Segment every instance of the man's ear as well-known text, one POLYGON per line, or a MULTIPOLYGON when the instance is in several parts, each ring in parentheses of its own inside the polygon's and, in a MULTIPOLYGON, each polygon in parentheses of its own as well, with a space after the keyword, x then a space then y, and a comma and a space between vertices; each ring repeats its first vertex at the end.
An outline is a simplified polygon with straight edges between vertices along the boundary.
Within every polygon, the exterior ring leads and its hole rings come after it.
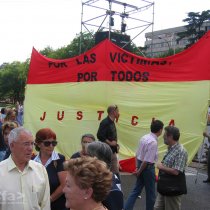
POLYGON ((10 143, 9 147, 11 151, 13 150, 14 146, 14 142, 13 142, 11 143, 10 143))

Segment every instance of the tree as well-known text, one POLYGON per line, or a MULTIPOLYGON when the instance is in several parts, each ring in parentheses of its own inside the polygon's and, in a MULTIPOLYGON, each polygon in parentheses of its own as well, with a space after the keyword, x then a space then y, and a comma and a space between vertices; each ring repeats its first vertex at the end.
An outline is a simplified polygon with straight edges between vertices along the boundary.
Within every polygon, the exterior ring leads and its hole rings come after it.
POLYGON ((29 65, 29 60, 24 61, 26 62, 17 62, 17 61, 10 64, 5 64, 1 70, 0 75, 0 96, 2 100, 10 98, 13 103, 17 102, 15 101, 23 102, 24 98, 25 85, 26 83, 27 73, 29 65))
POLYGON ((174 49, 169 49, 168 52, 163 52, 165 53, 160 54, 157 56, 155 57, 160 58, 162 58, 174 55, 183 51, 183 48, 176 48, 174 52, 174 49))
POLYGON ((69 45, 62 47, 58 49, 54 50, 50 47, 46 47, 45 49, 40 51, 41 54, 46 56, 47 57, 57 59, 64 59, 74 57, 80 55, 80 50, 81 48, 81 53, 83 53, 92 48, 95 44, 95 42, 93 38, 91 33, 89 33, 85 32, 87 33, 77 34, 76 36, 69 45))
MULTIPOLYGON (((58 49, 54 50, 50 47, 49 46, 45 48, 46 49, 40 51, 41 54, 47 57, 57 59, 64 59, 74 57, 86 52, 95 46, 95 40, 93 36, 93 32, 84 32, 76 35, 76 36, 69 45, 62 47, 58 49)), ((131 44, 129 48, 129 51, 135 54, 140 55, 145 55, 141 52, 144 50, 139 47, 137 47, 132 41, 131 44)))
POLYGON ((183 20, 183 22, 187 22, 189 24, 185 26, 187 30, 176 34, 179 38, 176 40, 179 41, 184 38, 187 38, 189 44, 186 45, 186 49, 187 48, 192 45, 204 35, 206 31, 202 29, 202 27, 203 23, 209 20, 210 20, 210 10, 205 10, 207 11, 202 11, 201 13, 197 12, 190 12, 188 13, 188 17, 183 20))

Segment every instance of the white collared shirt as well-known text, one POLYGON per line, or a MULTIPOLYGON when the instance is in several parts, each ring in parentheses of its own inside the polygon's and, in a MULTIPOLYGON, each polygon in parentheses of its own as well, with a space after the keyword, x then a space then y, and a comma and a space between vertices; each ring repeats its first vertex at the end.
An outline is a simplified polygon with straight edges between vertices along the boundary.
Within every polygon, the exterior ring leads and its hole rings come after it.
POLYGON ((45 167, 39 163, 34 161, 30 160, 28 164, 23 171, 19 170, 10 156, 9 158, 1 162, 0 163, 0 210, 30 210, 34 209, 39 210, 50 210, 50 193, 48 177, 45 167))
MULTIPOLYGON (((48 160, 44 166, 45 166, 46 169, 47 167, 52 161, 60 159, 59 155, 57 155, 59 154, 55 152, 55 151, 53 151, 51 156, 48 160)), ((34 162, 35 161, 42 164, 41 158, 40 157, 40 153, 34 158, 34 162)))

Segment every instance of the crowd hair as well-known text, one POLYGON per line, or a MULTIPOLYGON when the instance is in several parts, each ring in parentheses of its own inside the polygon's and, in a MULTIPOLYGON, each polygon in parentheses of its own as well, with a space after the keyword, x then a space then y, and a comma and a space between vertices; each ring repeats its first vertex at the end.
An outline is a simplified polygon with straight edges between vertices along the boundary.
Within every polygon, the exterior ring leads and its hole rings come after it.
POLYGON ((73 176, 74 179, 76 183, 80 189, 87 189, 92 188, 93 192, 92 195, 92 199, 96 201, 96 202, 100 202, 104 200, 109 193, 111 189, 112 183, 112 171, 111 173, 104 162, 94 157, 89 157, 85 156, 87 157, 83 157, 67 160, 64 164, 64 169, 69 172, 71 176, 73 176))
POLYGON ((179 141, 180 136, 180 132, 178 128, 174 126, 167 126, 163 129, 166 131, 167 136, 172 136, 173 140, 175 141, 179 141))
POLYGON ((39 130, 38 130, 35 137, 35 147, 36 151, 40 151, 40 149, 38 145, 40 143, 44 140, 52 138, 52 139, 56 140, 56 135, 54 131, 52 129, 48 128, 43 128, 39 130))
POLYGON ((5 130, 8 129, 12 130, 13 129, 19 127, 19 125, 17 121, 6 121, 8 122, 4 122, 2 125, 2 134, 4 135, 5 130))
POLYGON ((107 112, 109 114, 110 114, 119 107, 116 105, 110 105, 109 107, 108 105, 107 112))
POLYGON ((30 135, 31 136, 33 136, 31 132, 32 131, 30 131, 27 129, 21 126, 21 127, 14 128, 9 134, 8 138, 8 142, 9 146, 12 142, 16 142, 18 139, 21 133, 26 133, 30 135))
POLYGON ((150 129, 152 133, 156 133, 160 131, 162 128, 163 130, 164 125, 162 121, 158 120, 153 120, 155 121, 152 121, 150 128, 150 129))
POLYGON ((112 151, 110 147, 110 146, 105 143, 98 141, 95 142, 89 143, 87 146, 87 151, 88 155, 90 155, 92 157, 96 157, 100 160, 104 161, 107 165, 109 169, 111 166, 112 151))
POLYGON ((95 141, 95 138, 93 134, 88 134, 90 133, 82 135, 81 139, 81 143, 82 141, 85 137, 90 138, 94 141, 95 141))

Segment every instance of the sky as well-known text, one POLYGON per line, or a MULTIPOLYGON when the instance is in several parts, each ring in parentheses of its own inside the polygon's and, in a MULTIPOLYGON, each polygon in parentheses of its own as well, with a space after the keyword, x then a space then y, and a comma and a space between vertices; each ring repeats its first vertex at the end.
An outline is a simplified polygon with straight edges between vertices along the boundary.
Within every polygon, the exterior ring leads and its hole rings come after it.
MULTIPOLYGON (((34 46, 37 50, 41 50, 49 46, 55 49, 68 45, 76 35, 80 33, 81 29, 82 2, 87 2, 87 0, 4 0, 0 0, 0 65, 6 62, 20 61, 22 62, 31 56, 32 49, 34 46)), ((180 26, 184 25, 183 19, 187 17, 187 12, 201 12, 210 9, 210 0, 154 0, 154 13, 154 31, 180 26)), ((83 6, 83 21, 96 17, 105 12, 88 6, 83 6)), ((153 7, 151 7, 145 11, 137 13, 135 17, 151 22, 153 17, 153 7)), ((153 27, 149 27, 144 31, 133 42, 139 46, 143 46, 145 39, 145 32, 151 32, 153 27)), ((144 6, 145 2, 138 0, 118 0, 122 2, 140 7, 144 6)), ((101 8, 108 8, 108 1, 104 0, 99 0, 98 2, 101 8)), ((131 28, 143 23, 127 20, 127 25, 131 28)), ((114 5, 112 11, 123 10, 119 5, 114 5)), ((127 33, 129 35, 138 34, 137 28, 127 33)), ((89 30, 97 30, 97 28, 87 26, 89 30)), ((102 20, 100 19, 96 19, 97 24, 100 25, 102 20)), ((117 24, 121 21, 116 19, 115 23, 117 29, 117 24)), ((84 26, 82 31, 85 31, 84 26)))

